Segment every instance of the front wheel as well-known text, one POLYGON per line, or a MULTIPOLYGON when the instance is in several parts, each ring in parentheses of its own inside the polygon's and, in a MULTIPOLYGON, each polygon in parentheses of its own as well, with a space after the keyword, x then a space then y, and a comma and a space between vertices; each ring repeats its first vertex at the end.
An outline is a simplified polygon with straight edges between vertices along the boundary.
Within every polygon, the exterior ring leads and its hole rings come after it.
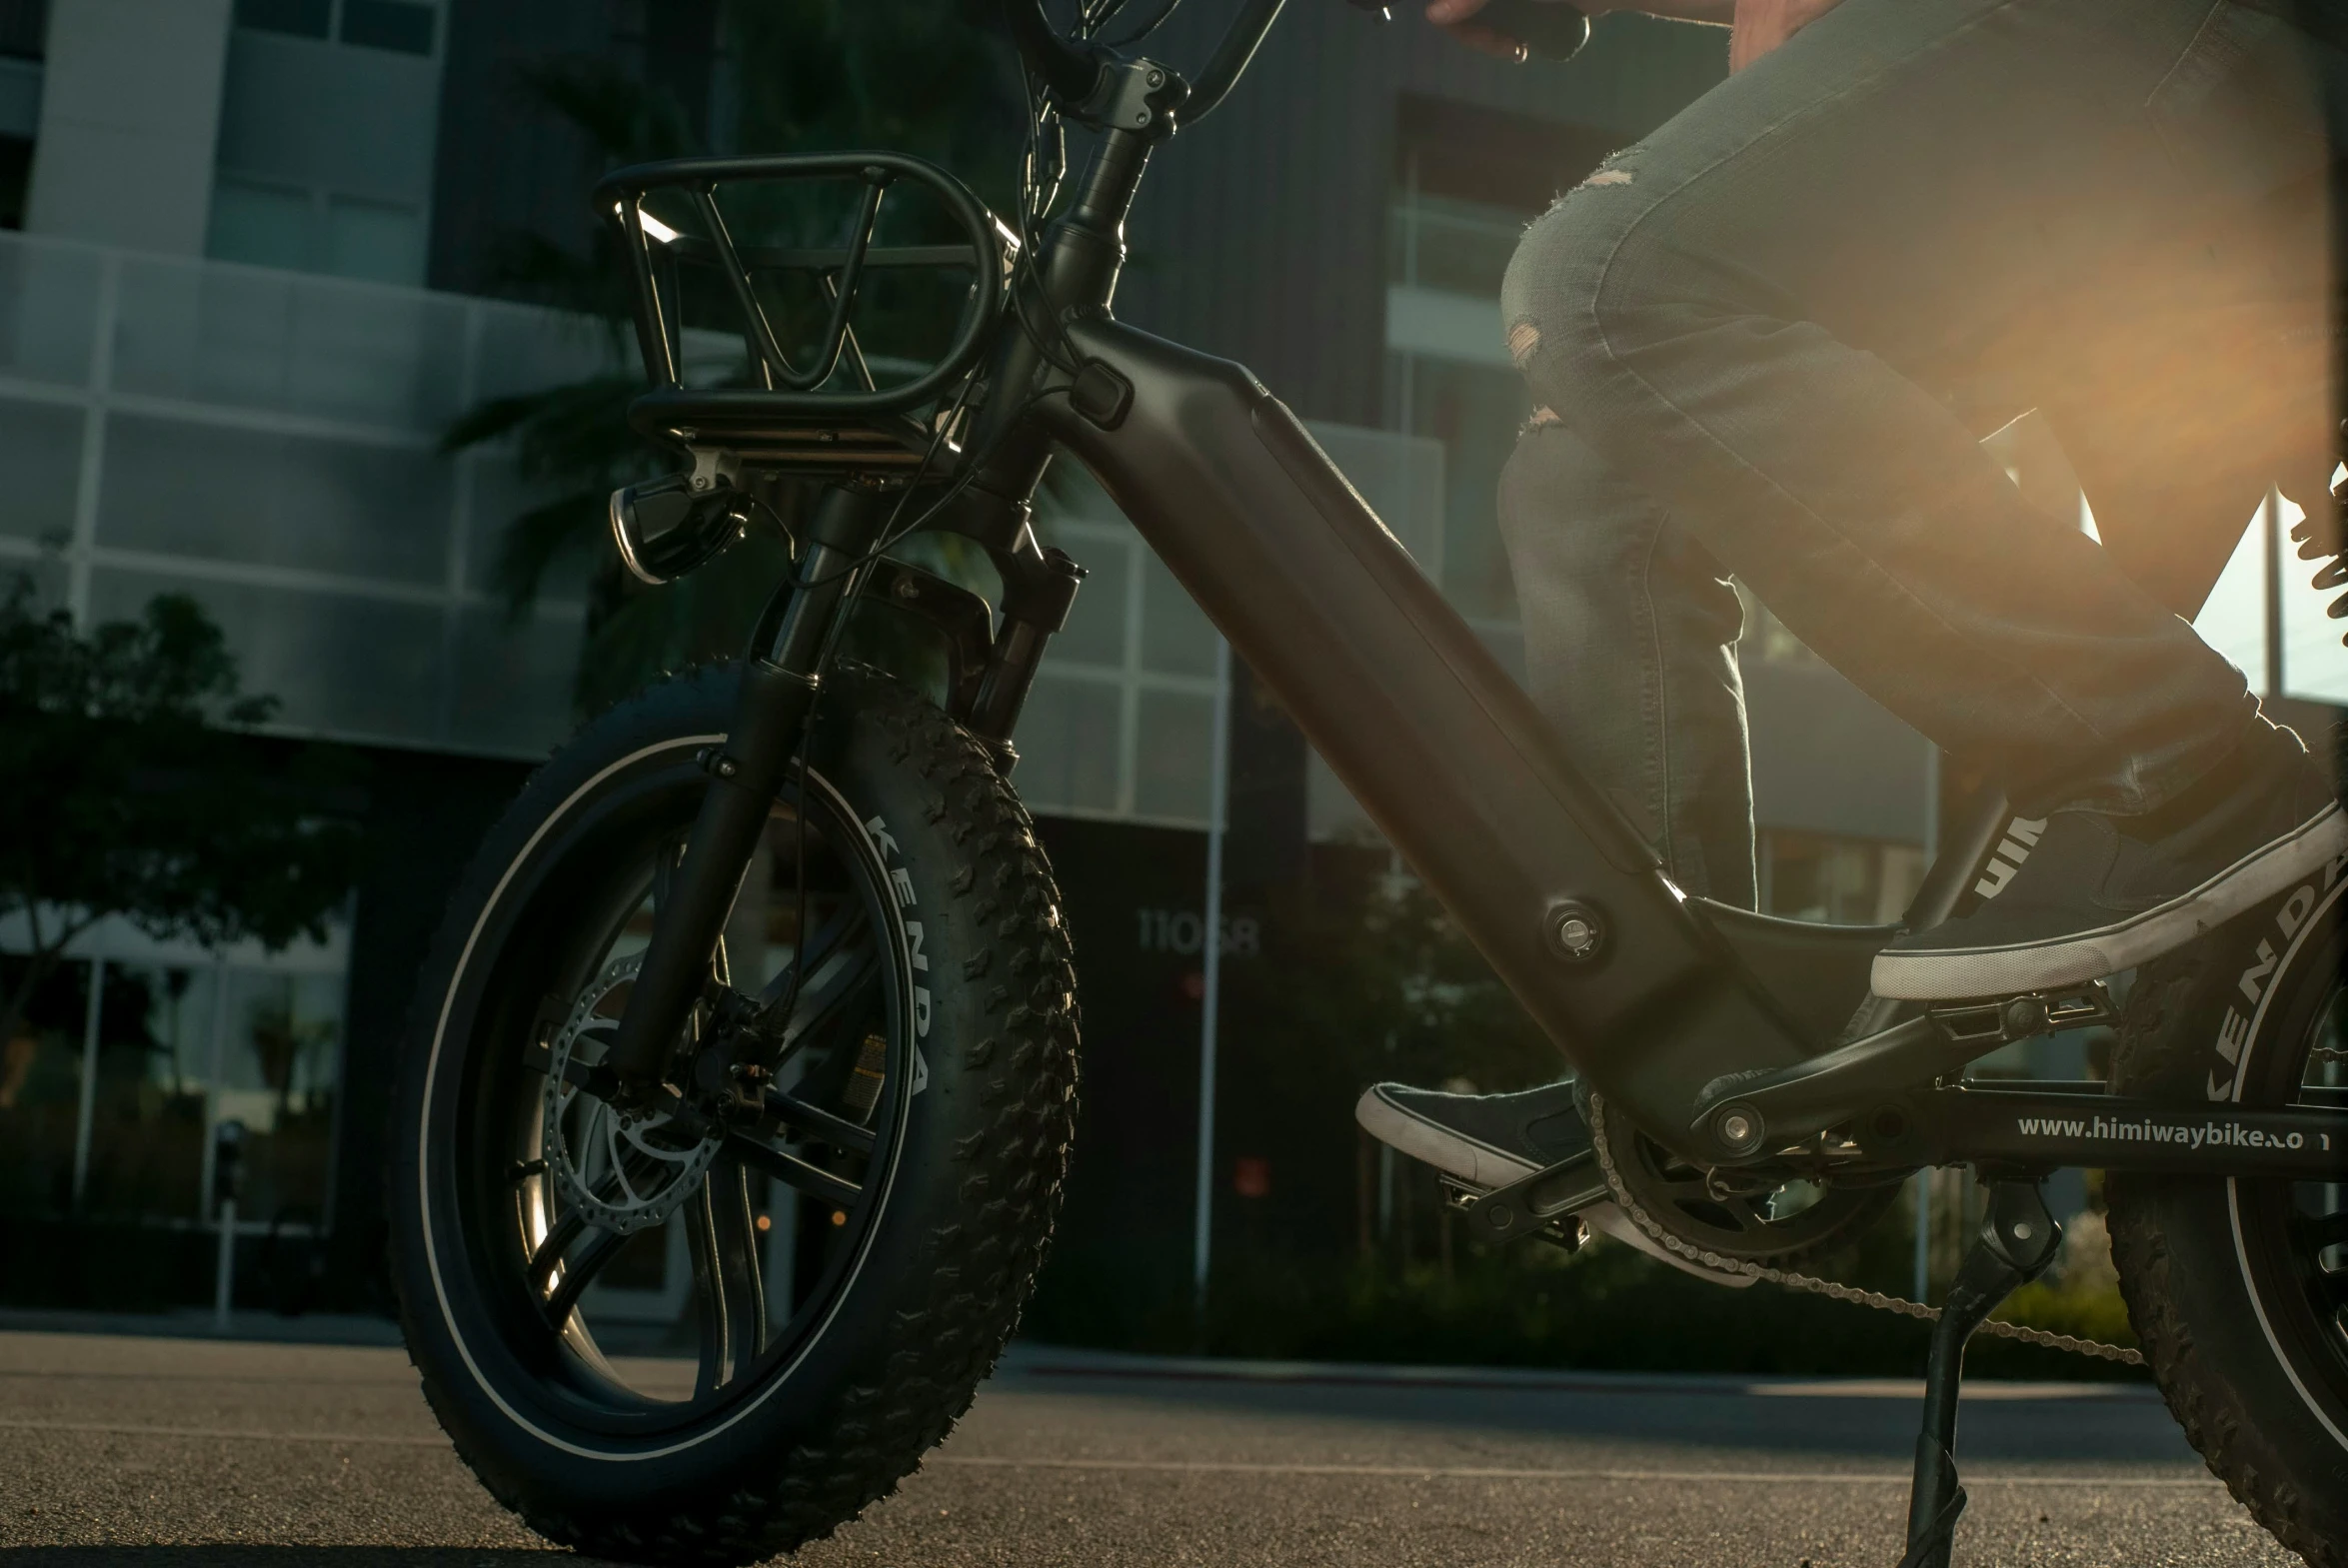
POLYGON ((490 1491, 544 1535, 602 1557, 663 1562, 749 1563, 823 1536, 893 1488, 958 1419, 1008 1339, 1040 1263, 1060 1194, 1074 1111, 1076 1020, 1073 968, 1056 890, 1030 820, 980 745, 903 685, 852 667, 827 682, 810 772, 781 792, 671 1063, 674 1094, 632 1107, 606 1102, 599 1064, 708 781, 696 757, 724 737, 736 675, 710 671, 659 687, 591 724, 532 780, 463 879, 421 983, 395 1104, 389 1179, 396 1273, 409 1349, 439 1420, 490 1491))
MULTIPOLYGON (((2272 1534, 2317 1568, 2348 1568, 2348 1151, 2337 1182, 2112 1175, 2108 1189, 2114 1256, 2130 1315, 2169 1406, 2211 1469, 2272 1534)), ((2348 901, 2337 864, 2179 953, 2140 970, 2129 995, 2111 1082, 2114 1091, 2163 1099, 2222 1119, 2227 1106, 2348 1106, 2348 901)))

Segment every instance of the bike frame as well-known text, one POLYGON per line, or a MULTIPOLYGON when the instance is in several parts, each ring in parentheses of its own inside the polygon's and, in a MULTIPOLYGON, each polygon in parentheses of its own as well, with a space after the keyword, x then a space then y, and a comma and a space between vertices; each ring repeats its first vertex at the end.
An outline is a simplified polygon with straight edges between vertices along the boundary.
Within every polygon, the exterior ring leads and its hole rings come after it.
MULTIPOLYGON (((833 628, 866 577, 887 572, 900 601, 948 631, 961 719, 1007 757, 1021 701, 1082 573, 1034 545, 1028 507, 1056 445, 1092 473, 1275 698, 1594 1092, 1675 1153, 1713 1167, 1828 1152, 1881 1169, 1965 1160, 2028 1170, 2069 1164, 2311 1179, 2348 1172, 2348 1105, 2259 1114, 2224 1108, 2228 1131, 2182 1142, 2097 1135, 2091 1128, 2178 1123, 2177 1107, 2099 1095, 2085 1117, 2075 1092, 2002 1094, 1934 1087, 1978 1055, 2060 1021, 2060 998, 2024 998, 1982 1028, 1869 1000, 1868 965, 1896 927, 1824 927, 1763 916, 1685 895, 1508 676, 1284 406, 1245 370, 1120 324, 1108 312, 1125 252, 1122 228, 1155 144, 1219 102, 1276 16, 1282 0, 1248 0, 1193 92, 1166 66, 1073 46, 1052 33, 1036 0, 1012 0, 1006 12, 1030 60, 1064 103, 1103 132, 1078 196, 1014 287, 1029 295, 996 319, 956 503, 938 523, 987 543, 1006 579, 1001 631, 958 590, 873 556, 885 518, 876 479, 841 483, 818 513, 809 549, 754 646, 737 718, 609 1058, 621 1079, 651 1093, 773 796, 799 750, 833 628), (1057 351, 1035 341, 1029 320, 1065 325, 1057 351)), ((695 452, 704 432, 741 428, 742 393, 682 393, 673 367, 639 410, 640 427, 695 452)), ((1909 918, 1928 923, 1950 910, 2004 820, 1996 801, 1942 851, 1909 918)), ((663 165, 709 176, 744 164, 663 165)))

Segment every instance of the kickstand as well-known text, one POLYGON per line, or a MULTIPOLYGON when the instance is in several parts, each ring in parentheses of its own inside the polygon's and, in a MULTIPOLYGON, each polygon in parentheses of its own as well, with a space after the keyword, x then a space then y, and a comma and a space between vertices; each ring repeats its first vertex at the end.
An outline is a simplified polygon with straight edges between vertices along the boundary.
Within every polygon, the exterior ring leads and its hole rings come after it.
POLYGON ((1907 1531, 1908 1550, 1896 1568, 1949 1568, 1954 1528, 1968 1500, 1957 1478, 1954 1450, 1963 1353, 1970 1335, 2011 1292, 2045 1270, 2059 1247, 2060 1231, 2044 1203, 2036 1178, 2000 1177, 1991 1181, 1987 1216, 1946 1297, 1932 1337, 1926 1374, 1922 1429, 1918 1439, 1907 1531))

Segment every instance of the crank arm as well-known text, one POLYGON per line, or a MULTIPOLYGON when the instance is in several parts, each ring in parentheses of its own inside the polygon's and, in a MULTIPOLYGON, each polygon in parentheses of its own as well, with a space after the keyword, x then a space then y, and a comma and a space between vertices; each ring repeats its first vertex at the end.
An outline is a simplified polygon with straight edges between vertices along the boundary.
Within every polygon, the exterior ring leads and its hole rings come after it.
POLYGON ((1503 1186, 1478 1193, 1460 1184, 1453 1188, 1465 1198, 1456 1204, 1476 1233, 1490 1240, 1504 1240, 1533 1233, 1611 1195, 1594 1153, 1586 1153, 1535 1172, 1503 1186))
POLYGON ((1747 1162, 1805 1141, 1880 1104, 1928 1084, 2017 1039, 2111 1018, 2109 998, 2098 983, 2057 992, 2027 994, 1927 1012, 1787 1067, 1723 1084, 1702 1097, 1693 1127, 1721 1165, 1747 1162))

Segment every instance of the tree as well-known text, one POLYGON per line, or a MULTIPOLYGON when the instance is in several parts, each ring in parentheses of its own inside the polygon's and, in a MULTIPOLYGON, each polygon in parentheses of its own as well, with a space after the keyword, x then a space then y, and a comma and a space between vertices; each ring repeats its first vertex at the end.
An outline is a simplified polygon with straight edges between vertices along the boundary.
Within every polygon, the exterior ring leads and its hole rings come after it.
POLYGON ((68 615, 39 609, 30 579, 19 575, 0 604, 0 912, 22 917, 31 951, 0 993, 0 1041, 15 1038, 27 1004, 78 936, 107 915, 121 915, 152 936, 217 946, 250 937, 275 950, 305 933, 318 939, 351 887, 359 839, 355 826, 326 808, 352 776, 347 755, 314 745, 263 750, 247 734, 275 711, 274 699, 244 695, 220 631, 190 598, 168 594, 151 600, 140 619, 77 631, 68 615))
MULTIPOLYGON (((674 467, 674 457, 639 438, 626 423, 626 406, 644 387, 635 356, 628 273, 611 225, 598 224, 583 248, 529 233, 509 236, 499 275, 503 290, 600 324, 613 370, 533 393, 493 399, 465 412, 444 435, 445 452, 511 440, 523 478, 552 492, 548 500, 508 520, 496 582, 516 616, 526 612, 560 563, 591 562, 586 642, 575 688, 582 709, 616 701, 664 670, 737 653, 788 560, 783 540, 753 534, 726 567, 652 589, 625 574, 608 542, 607 502, 612 490, 674 467)), ((739 112, 726 131, 733 151, 803 153, 877 146, 926 156, 954 170, 1000 208, 1009 202, 1024 121, 1020 67, 1001 37, 991 4, 940 5, 936 0, 774 0, 728 12, 739 112)), ((522 74, 521 88, 545 111, 584 137, 607 167, 684 156, 704 149, 673 96, 603 60, 557 60, 522 74)), ((804 221, 819 227, 832 219, 810 211, 804 221)), ((811 232, 795 243, 818 243, 830 236, 811 232)))

